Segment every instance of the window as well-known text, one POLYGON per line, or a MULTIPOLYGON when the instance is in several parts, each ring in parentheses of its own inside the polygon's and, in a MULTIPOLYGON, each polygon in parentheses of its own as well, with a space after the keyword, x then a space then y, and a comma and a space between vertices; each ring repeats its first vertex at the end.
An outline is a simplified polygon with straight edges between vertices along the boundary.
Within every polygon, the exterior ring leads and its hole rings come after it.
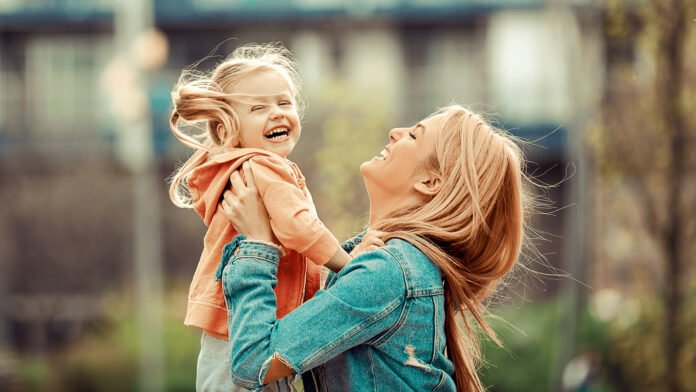
POLYGON ((574 26, 566 26, 560 35, 552 13, 535 11, 506 11, 495 14, 491 17, 488 32, 489 67, 489 77, 491 93, 491 104, 509 120, 517 122, 565 121, 569 114, 569 79, 568 70, 569 33, 574 26))
POLYGON ((67 137, 94 133, 108 124, 105 99, 100 92, 100 78, 102 70, 112 54, 111 48, 112 42, 110 37, 68 35, 64 36, 40 36, 28 39, 26 49, 26 121, 30 133, 45 136, 67 137))

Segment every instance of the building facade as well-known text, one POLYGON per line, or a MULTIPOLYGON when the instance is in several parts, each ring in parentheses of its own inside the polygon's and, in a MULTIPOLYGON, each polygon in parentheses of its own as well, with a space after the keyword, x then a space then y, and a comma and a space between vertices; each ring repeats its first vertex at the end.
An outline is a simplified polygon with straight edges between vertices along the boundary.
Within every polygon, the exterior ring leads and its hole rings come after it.
MULTIPOLYGON (((484 111, 512 133, 537 143, 527 153, 549 183, 563 179, 567 162, 575 160, 572 148, 573 133, 583 130, 601 94, 603 50, 597 11, 581 2, 560 6, 537 0, 460 1, 382 0, 378 1, 304 0, 284 1, 162 0, 154 2, 155 25, 168 39, 169 57, 165 66, 149 77, 148 98, 162 187, 164 256, 167 275, 184 279, 193 271, 204 229, 194 215, 168 206, 165 178, 188 153, 168 134, 169 92, 182 69, 202 59, 199 67, 208 67, 241 43, 279 41, 291 49, 300 64, 308 106, 303 143, 295 158, 311 180, 316 167, 314 149, 321 146, 321 125, 340 101, 341 93, 364 98, 365 104, 375 106, 392 126, 411 123, 453 101, 484 111), (338 81, 343 85, 334 96, 325 92, 338 81), (326 103, 327 96, 339 102, 326 103)), ((104 83, 104 71, 116 54, 112 1, 31 0, 26 1, 0 0, 0 199, 4 205, 0 217, 0 292, 3 303, 0 321, 7 342, 26 350, 47 350, 80 334, 86 322, 102 315, 101 294, 127 284, 133 273, 129 263, 133 247, 128 216, 132 207, 131 178, 118 153, 119 134, 104 83), (58 311, 78 307, 82 312, 58 311), (43 309, 24 315, 27 308, 43 309)), ((566 186, 548 191, 559 206, 570 204, 566 186)), ((541 220, 540 226, 551 233, 560 233, 565 223, 556 219, 541 220)), ((555 243, 548 251, 553 265, 562 265, 563 244, 555 243)))

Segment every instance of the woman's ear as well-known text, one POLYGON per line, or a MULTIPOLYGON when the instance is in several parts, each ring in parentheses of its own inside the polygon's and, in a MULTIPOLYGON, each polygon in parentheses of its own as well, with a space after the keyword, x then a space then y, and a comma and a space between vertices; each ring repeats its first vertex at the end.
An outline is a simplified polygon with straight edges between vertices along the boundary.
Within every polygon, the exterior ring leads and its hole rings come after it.
POLYGON ((418 178, 416 183, 414 184, 414 188, 417 192, 429 197, 435 196, 440 190, 442 185, 442 181, 439 175, 431 172, 425 172, 422 176, 418 178))

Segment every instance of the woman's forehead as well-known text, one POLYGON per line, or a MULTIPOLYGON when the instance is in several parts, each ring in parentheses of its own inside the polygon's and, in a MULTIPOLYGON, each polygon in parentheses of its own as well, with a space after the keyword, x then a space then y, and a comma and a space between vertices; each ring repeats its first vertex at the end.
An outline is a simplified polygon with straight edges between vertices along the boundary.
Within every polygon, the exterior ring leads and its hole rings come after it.
POLYGON ((425 128, 426 133, 437 132, 443 128, 446 118, 446 113, 438 113, 423 120, 418 123, 425 128))

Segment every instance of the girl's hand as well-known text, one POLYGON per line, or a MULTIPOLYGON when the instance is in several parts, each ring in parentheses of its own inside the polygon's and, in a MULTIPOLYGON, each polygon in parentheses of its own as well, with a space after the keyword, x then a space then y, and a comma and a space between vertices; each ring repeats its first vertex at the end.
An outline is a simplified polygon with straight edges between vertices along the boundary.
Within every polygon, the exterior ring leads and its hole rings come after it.
POLYGON ((230 177, 231 189, 224 191, 221 207, 226 217, 228 218, 239 234, 244 234, 249 239, 258 240, 268 242, 275 242, 269 219, 268 213, 256 187, 254 178, 248 162, 244 162, 242 168, 246 181, 246 185, 239 172, 235 171, 230 177))
POLYGON ((368 230, 363 237, 361 242, 356 246, 350 254, 354 258, 361 253, 375 250, 386 245, 384 243, 380 237, 385 233, 378 231, 372 230, 368 230))

